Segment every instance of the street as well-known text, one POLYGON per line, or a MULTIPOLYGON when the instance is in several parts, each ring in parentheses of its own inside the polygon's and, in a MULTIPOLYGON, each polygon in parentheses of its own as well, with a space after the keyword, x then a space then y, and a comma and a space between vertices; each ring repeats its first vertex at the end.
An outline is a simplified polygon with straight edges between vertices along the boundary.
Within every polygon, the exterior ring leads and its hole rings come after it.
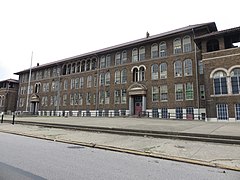
POLYGON ((73 180, 76 179, 105 179, 103 180, 112 179, 132 179, 171 179, 182 179, 186 180, 199 179, 216 179, 220 180, 223 179, 236 180, 240 179, 240 172, 208 167, 158 159, 134 155, 91 148, 75 145, 37 139, 3 133, 0 133, 0 179, 3 180, 15 179, 19 180, 24 179, 54 179, 52 180, 69 179, 73 180))

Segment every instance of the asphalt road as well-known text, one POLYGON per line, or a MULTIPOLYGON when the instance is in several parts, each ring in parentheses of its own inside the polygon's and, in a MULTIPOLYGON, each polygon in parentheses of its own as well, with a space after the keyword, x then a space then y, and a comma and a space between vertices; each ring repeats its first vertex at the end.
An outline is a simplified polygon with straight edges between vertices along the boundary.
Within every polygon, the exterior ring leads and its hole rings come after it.
POLYGON ((77 180, 82 179, 86 180, 90 179, 105 180, 112 179, 116 180, 121 179, 125 180, 158 179, 178 180, 179 179, 190 180, 213 179, 236 180, 240 179, 240 172, 226 170, 189 164, 152 158, 103 150, 68 144, 61 143, 25 137, 2 133, 0 133, 0 180, 22 180, 35 179, 39 180, 43 179, 64 180, 77 180))

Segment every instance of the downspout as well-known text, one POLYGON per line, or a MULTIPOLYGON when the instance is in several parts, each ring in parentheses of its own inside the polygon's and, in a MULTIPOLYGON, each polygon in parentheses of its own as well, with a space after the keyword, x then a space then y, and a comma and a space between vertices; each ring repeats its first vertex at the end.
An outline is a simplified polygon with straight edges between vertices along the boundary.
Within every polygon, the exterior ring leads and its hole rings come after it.
MULTIPOLYGON (((196 75, 196 90, 197 102, 198 116, 198 120, 200 120, 200 106, 199 91, 199 80, 198 76, 199 72, 198 66, 197 53, 197 49, 195 41, 194 44, 194 53, 195 63, 195 67, 196 71, 194 72, 196 72, 195 77, 196 75)), ((193 35, 195 39, 195 36, 194 29, 192 29, 193 35)))

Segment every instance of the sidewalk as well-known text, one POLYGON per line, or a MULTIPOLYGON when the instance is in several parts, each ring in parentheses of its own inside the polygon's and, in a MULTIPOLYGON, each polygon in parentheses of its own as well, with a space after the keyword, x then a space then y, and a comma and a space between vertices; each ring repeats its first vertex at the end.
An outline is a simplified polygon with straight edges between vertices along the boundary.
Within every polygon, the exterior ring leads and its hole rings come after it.
MULTIPOLYGON (((156 138, 147 137, 127 136, 112 134, 68 130, 64 129, 46 128, 16 124, 14 126, 8 123, 0 124, 0 131, 5 132, 52 140, 57 141, 89 146, 93 147, 130 153, 155 157, 168 159, 192 163, 213 166, 240 171, 240 145, 232 145, 213 143, 179 140, 156 138)), ((31 121, 62 124, 69 124, 81 126, 86 126, 103 127, 132 129, 176 132, 209 134, 235 136, 240 137, 240 123, 236 123, 222 122, 214 123, 198 121, 164 120, 156 119, 130 118, 98 118, 76 117, 70 117, 66 118, 62 117, 16 117, 15 121, 31 121)), ((6 119, 11 120, 12 116, 7 116, 3 118, 6 119)))

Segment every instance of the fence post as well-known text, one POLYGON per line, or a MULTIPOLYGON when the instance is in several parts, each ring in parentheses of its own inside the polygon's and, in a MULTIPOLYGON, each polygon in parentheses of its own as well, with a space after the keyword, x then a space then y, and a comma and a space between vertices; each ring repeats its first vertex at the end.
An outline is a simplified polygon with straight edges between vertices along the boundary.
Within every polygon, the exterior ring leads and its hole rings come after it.
POLYGON ((2 112, 1 119, 1 123, 3 123, 3 119, 4 115, 2 112))

